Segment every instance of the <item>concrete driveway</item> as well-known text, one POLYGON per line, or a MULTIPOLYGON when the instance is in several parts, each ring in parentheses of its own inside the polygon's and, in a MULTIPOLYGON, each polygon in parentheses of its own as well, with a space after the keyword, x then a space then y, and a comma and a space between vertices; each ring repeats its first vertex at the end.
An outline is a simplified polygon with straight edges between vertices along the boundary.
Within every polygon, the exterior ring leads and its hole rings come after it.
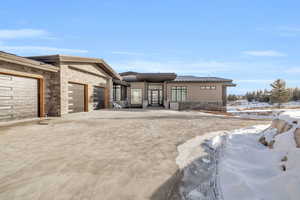
POLYGON ((191 138, 208 132, 222 130, 229 130, 257 124, 263 124, 269 122, 261 121, 236 119, 202 114, 198 112, 180 112, 165 110, 142 110, 112 111, 106 110, 97 112, 72 114, 65 117, 50 120, 48 125, 42 125, 37 122, 27 122, 0 127, 0 199, 28 199, 32 200, 39 199, 44 200, 53 199, 57 200, 66 199, 124 200, 142 200, 146 199, 155 200, 178 199, 176 192, 176 183, 179 177, 178 169, 175 162, 177 151, 176 146, 191 138))

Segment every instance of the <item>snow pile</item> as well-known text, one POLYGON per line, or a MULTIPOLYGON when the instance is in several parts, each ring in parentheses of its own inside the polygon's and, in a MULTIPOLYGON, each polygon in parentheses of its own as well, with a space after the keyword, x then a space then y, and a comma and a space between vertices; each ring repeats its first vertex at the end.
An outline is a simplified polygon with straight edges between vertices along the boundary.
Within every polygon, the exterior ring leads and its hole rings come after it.
POLYGON ((296 200, 300 199, 300 192, 299 188, 300 184, 300 149, 296 147, 295 132, 299 128, 300 120, 300 111, 289 111, 281 114, 275 119, 270 127, 261 133, 253 134, 229 134, 223 156, 219 165, 220 177, 220 187, 225 200, 239 200, 243 199, 250 200, 256 199, 273 200, 281 200, 285 199, 296 200))
MULTIPOLYGON (((224 200, 253 200, 257 199, 272 200, 285 200, 283 199, 298 200, 300 197, 300 192, 299 188, 300 182, 300 151, 293 146, 294 144, 291 142, 290 137, 280 138, 276 138, 273 149, 264 146, 257 142, 258 137, 261 133, 255 134, 241 134, 229 135, 224 150, 224 154, 218 167, 220 176, 220 188, 221 188, 224 200), (282 138, 285 142, 281 142, 282 138)), ((268 135, 270 140, 273 139, 274 129, 269 129, 262 133, 268 135)))
POLYGON ((184 200, 203 200, 207 199, 212 200, 282 200, 287 199, 292 200, 296 200, 300 199, 300 150, 297 140, 297 135, 300 142, 300 112, 295 112, 289 111, 281 114, 278 118, 273 120, 272 126, 258 126, 227 132, 218 132, 197 137, 178 147, 179 155, 177 159, 177 163, 183 171, 183 177, 180 192, 184 200))
POLYGON ((259 126, 236 130, 231 132, 223 131, 215 132, 207 134, 202 136, 198 136, 194 138, 179 146, 178 147, 179 156, 177 157, 176 162, 180 168, 183 172, 183 176, 180 187, 180 192, 182 199, 189 200, 193 200, 206 199, 213 200, 222 199, 222 195, 219 182, 219 178, 218 165, 219 159, 223 153, 222 151, 226 136, 228 134, 234 134, 243 132, 252 133, 263 130, 267 127, 264 124, 263 126, 259 126))

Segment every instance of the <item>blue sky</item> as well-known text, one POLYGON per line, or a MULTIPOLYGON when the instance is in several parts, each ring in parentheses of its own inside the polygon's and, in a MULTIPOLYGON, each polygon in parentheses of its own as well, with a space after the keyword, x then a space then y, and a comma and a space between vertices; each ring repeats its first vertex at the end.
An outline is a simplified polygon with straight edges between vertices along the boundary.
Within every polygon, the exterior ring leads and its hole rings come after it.
POLYGON ((158 0, 138 1, 132 0, 64 1, 53 0, 49 1, 20 1, 11 0, 1 2, 0 9, 0 50, 18 54, 22 56, 49 54, 67 54, 88 57, 97 57, 105 59, 113 68, 119 72, 130 70, 142 72, 175 72, 181 75, 216 76, 233 79, 239 86, 229 89, 229 93, 236 94, 242 94, 248 91, 267 88, 274 79, 281 78, 285 79, 288 86, 293 87, 300 86, 300 1, 278 0, 253 0, 249 1, 243 0, 193 0, 158 0))

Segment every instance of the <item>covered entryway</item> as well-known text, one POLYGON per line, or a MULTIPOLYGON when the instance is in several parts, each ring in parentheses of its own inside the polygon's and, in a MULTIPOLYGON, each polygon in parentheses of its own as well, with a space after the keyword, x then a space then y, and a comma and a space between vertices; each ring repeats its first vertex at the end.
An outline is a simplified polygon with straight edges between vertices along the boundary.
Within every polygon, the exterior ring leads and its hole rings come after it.
POLYGON ((69 83, 68 86, 68 111, 69 113, 84 112, 85 110, 85 85, 76 83, 69 83))
POLYGON ((153 107, 160 106, 163 104, 163 89, 162 91, 163 87, 162 84, 152 83, 150 85, 149 83, 148 90, 148 101, 150 106, 155 106, 153 107))
POLYGON ((105 88, 96 86, 94 86, 93 91, 93 109, 96 110, 102 109, 105 108, 105 88))
POLYGON ((22 77, 11 75, 0 74, 0 121, 6 121, 15 119, 30 118, 34 118, 39 116, 39 80, 32 78, 22 77))

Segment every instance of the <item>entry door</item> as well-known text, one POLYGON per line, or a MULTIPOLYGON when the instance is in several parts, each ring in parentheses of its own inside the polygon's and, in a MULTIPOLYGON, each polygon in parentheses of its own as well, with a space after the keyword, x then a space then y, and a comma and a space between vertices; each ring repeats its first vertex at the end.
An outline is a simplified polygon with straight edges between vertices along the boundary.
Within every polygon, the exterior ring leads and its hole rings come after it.
POLYGON ((21 77, 10 75, 0 75, 0 121, 6 121, 14 119, 31 118, 38 117, 38 109, 39 111, 38 104, 39 104, 38 99, 38 81, 37 79, 21 77))
POLYGON ((154 105, 159 105, 159 90, 151 90, 151 104, 154 105))
POLYGON ((68 105, 69 103, 68 107, 69 113, 82 112, 84 112, 85 103, 84 96, 85 92, 84 91, 84 85, 80 84, 73 83, 69 83, 68 86, 68 96, 69 98, 68 105))
POLYGON ((105 108, 105 96, 104 91, 105 89, 101 87, 94 86, 93 93, 93 106, 94 110, 97 110, 105 108))

